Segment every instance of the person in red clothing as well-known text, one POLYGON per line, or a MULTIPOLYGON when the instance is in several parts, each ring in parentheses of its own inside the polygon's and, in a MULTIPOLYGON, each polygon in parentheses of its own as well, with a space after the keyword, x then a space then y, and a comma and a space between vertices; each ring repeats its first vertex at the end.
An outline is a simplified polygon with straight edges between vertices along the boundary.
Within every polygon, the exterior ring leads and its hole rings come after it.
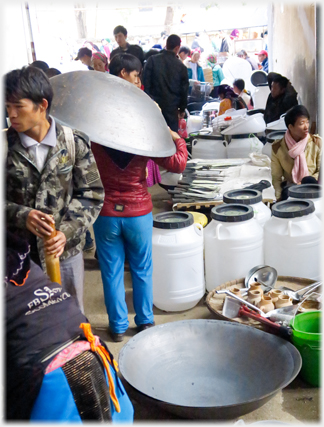
MULTIPOLYGON (((108 315, 110 335, 114 341, 120 342, 129 326, 127 305, 125 299, 124 276, 124 270, 125 254, 129 263, 133 288, 133 302, 135 313, 134 321, 139 332, 154 325, 153 304, 152 267, 152 236, 153 224, 151 196, 147 189, 146 168, 149 158, 120 151, 97 144, 92 142, 92 150, 95 157, 105 192, 104 205, 97 220, 93 226, 104 291, 105 303, 108 315)), ((176 146, 176 152, 173 156, 166 158, 153 158, 157 164, 172 172, 181 173, 185 168, 188 154, 185 141, 175 132, 169 130, 176 146)), ((136 68, 139 62, 136 58, 128 54, 121 54, 114 57, 110 64, 110 72, 136 85, 140 69, 136 68), (113 62, 118 57, 120 64, 115 68, 113 62)))

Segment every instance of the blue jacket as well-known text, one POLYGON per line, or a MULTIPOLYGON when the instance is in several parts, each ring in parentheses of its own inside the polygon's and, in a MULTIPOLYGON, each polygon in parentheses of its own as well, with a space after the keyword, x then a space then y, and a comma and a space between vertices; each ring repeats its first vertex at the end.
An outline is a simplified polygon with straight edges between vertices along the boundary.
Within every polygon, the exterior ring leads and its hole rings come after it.
POLYGON ((266 72, 267 74, 268 72, 268 57, 267 57, 262 61, 261 66, 262 64, 262 70, 266 72))
MULTIPOLYGON (((197 77, 198 81, 203 82, 205 82, 203 71, 202 67, 198 64, 197 65, 197 77)), ((188 74, 188 78, 191 79, 192 79, 192 72, 191 68, 187 68, 188 74)))

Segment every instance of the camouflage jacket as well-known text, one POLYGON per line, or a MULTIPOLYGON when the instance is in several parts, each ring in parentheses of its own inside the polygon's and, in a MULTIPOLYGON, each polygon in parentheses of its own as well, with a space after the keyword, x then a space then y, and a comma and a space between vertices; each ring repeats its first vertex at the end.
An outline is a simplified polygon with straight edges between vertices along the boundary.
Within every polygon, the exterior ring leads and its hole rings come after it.
MULTIPOLYGON (((85 232, 97 218, 103 205, 104 191, 95 160, 91 150, 88 137, 80 131, 73 130, 75 145, 75 158, 74 165, 66 145, 64 132, 61 125, 56 122, 56 133, 57 141, 56 146, 50 148, 44 167, 41 173, 37 169, 35 161, 21 143, 18 133, 11 127, 7 132, 8 145, 7 150, 6 177, 6 214, 7 226, 22 230, 22 234, 27 233, 27 238, 31 241, 34 235, 26 229, 26 220, 29 213, 33 208, 48 214, 54 215, 56 229, 64 233, 67 240, 64 251, 59 259, 63 260, 75 255, 82 251, 85 241, 85 232)), ((37 238, 37 248, 42 267, 46 272, 43 239, 37 238)))

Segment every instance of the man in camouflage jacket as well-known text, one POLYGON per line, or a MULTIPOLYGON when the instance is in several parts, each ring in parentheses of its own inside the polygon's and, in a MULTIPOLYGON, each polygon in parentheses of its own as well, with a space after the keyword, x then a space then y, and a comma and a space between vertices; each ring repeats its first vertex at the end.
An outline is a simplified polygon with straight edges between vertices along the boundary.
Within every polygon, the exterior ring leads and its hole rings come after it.
POLYGON ((66 291, 76 296, 81 309, 83 312, 83 285, 84 271, 82 250, 85 240, 85 232, 97 218, 103 205, 104 191, 95 160, 90 147, 89 138, 81 132, 63 127, 48 115, 53 94, 49 80, 41 70, 31 67, 25 67, 20 70, 14 70, 6 75, 6 105, 11 126, 7 132, 6 197, 6 212, 7 228, 20 229, 30 242, 32 259, 46 271, 45 260, 45 251, 60 257, 62 285, 66 291), (52 226, 47 224, 54 220, 57 236, 46 241, 44 237, 50 237, 52 226), (69 146, 66 140, 69 131, 72 141, 69 146), (74 140, 75 146, 71 149, 74 140))

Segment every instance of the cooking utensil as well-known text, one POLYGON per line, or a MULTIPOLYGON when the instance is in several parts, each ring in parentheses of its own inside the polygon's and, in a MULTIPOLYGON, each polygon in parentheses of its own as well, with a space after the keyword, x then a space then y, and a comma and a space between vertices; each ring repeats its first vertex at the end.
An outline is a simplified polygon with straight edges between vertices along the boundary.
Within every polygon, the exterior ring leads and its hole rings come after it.
POLYGON ((254 311, 254 312, 250 309, 243 305, 238 301, 234 300, 230 297, 226 297, 224 302, 223 313, 227 318, 233 318, 242 316, 246 316, 256 320, 268 326, 271 330, 273 332, 286 339, 290 339, 292 333, 292 329, 284 326, 280 326, 279 324, 273 322, 267 318, 266 313, 264 317, 254 311))
POLYGON ((126 390, 130 397, 147 405, 154 405, 186 419, 235 419, 260 407, 291 382, 299 373, 301 366, 301 356, 292 344, 273 334, 266 333, 258 329, 233 322, 207 319, 192 319, 158 325, 133 336, 120 350, 118 363, 126 390))
POLYGON ((224 293, 241 302, 241 304, 243 304, 251 308, 257 312, 263 317, 265 317, 265 313, 260 309, 254 305, 232 293, 232 292, 226 289, 222 290, 216 290, 215 293, 218 294, 222 294, 224 293))
POLYGON ((256 278, 258 282, 262 282, 265 286, 273 288, 275 286, 277 279, 277 271, 272 267, 265 265, 259 265, 255 267, 254 267, 250 270, 245 278, 245 287, 249 287, 250 283, 255 281, 255 277, 256 278))
POLYGON ((51 84, 54 94, 51 110, 52 116, 60 123, 81 131, 88 135, 90 140, 105 146, 128 153, 152 157, 167 157, 172 155, 176 152, 176 148, 165 120, 159 108, 149 96, 134 85, 123 79, 107 73, 103 73, 83 71, 71 71, 51 78, 51 84))
POLYGON ((279 289, 283 291, 283 293, 289 296, 294 300, 297 301, 301 301, 305 295, 312 291, 318 287, 322 285, 322 281, 319 281, 315 283, 305 287, 297 291, 290 290, 290 289, 283 286, 278 288, 279 289))

